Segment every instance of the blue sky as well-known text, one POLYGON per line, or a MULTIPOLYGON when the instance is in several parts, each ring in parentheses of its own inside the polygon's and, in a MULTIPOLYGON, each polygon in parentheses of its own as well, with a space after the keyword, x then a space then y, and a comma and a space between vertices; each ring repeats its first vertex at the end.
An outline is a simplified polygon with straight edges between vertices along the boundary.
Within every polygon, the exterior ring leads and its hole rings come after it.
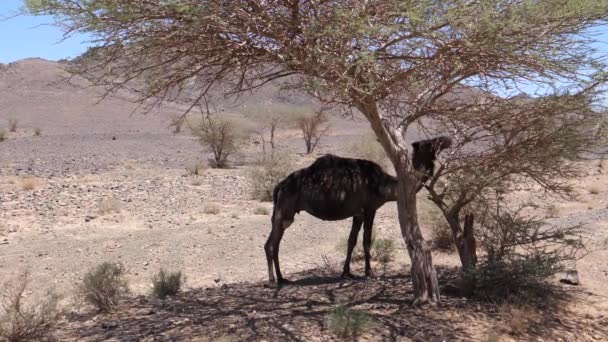
POLYGON ((39 57, 51 60, 56 60, 75 57, 86 51, 87 46, 86 41, 86 37, 82 35, 74 36, 62 42, 63 34, 59 28, 47 24, 54 22, 51 17, 42 17, 22 16, 11 18, 10 17, 18 12, 22 4, 22 0, 0 0, 0 63, 8 63, 17 60, 29 57, 39 57))

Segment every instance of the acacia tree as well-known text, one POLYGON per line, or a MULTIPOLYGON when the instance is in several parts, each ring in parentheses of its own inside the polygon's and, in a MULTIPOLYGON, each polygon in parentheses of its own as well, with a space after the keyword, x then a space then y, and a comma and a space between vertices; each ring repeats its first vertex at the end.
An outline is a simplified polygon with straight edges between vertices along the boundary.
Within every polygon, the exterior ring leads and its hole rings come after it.
POLYGON ((426 119, 460 120, 465 123, 468 112, 457 106, 447 113, 441 112, 450 95, 461 86, 480 88, 497 95, 520 80, 556 86, 562 82, 578 85, 598 76, 603 63, 595 58, 588 38, 579 35, 585 30, 607 20, 608 0, 520 0, 454 1, 432 0, 240 0, 236 1, 204 0, 149 1, 145 0, 28 0, 30 13, 54 15, 67 32, 85 31, 92 33, 97 46, 94 65, 88 64, 87 71, 97 75, 96 79, 109 86, 109 91, 119 89, 144 76, 148 81, 141 91, 141 101, 153 99, 160 101, 186 86, 199 86, 198 97, 192 101, 195 107, 218 82, 230 94, 253 90, 271 81, 288 76, 288 87, 305 90, 327 104, 335 104, 358 110, 365 116, 396 170, 398 181, 398 209, 400 226, 412 263, 412 276, 416 303, 439 301, 439 290, 430 251, 421 235, 416 215, 416 193, 420 179, 410 160, 405 134, 426 119))
MULTIPOLYGON (((504 202, 500 197, 517 190, 535 190, 544 194, 572 198, 575 190, 569 180, 587 172, 575 162, 592 154, 604 155, 602 148, 607 142, 605 133, 598 134, 597 127, 605 121, 605 116, 592 108, 599 94, 593 83, 588 87, 577 90, 575 95, 570 93, 533 98, 518 96, 507 99, 493 97, 483 94, 468 97, 466 101, 456 101, 462 105, 466 105, 468 114, 451 120, 435 121, 428 130, 453 131, 454 142, 450 153, 444 156, 440 166, 427 187, 430 199, 439 207, 451 229, 453 239, 465 274, 475 269, 477 260, 475 252, 474 213, 492 210, 504 202)), ((571 238, 574 231, 570 226, 552 232, 556 236, 561 234, 564 240, 571 238)), ((445 111, 449 111, 453 103, 446 103, 445 111)), ((539 237, 554 236, 540 233, 539 237)), ((465 281, 465 287, 474 285, 465 281)))

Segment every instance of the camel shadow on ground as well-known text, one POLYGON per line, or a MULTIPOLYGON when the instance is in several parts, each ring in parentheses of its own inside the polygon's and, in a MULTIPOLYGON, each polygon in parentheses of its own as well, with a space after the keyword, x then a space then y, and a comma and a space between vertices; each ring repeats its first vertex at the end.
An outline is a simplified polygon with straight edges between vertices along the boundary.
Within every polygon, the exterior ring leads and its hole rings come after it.
MULTIPOLYGON (((501 321, 495 305, 456 296, 444 296, 440 305, 421 308, 411 307, 413 292, 409 275, 391 271, 376 278, 347 280, 328 274, 324 269, 315 269, 293 275, 294 283, 278 289, 264 287, 265 282, 227 284, 211 288, 187 291, 176 297, 161 300, 142 296, 128 300, 114 313, 96 316, 83 314, 66 317, 57 328, 56 335, 58 339, 141 341, 223 340, 228 341, 288 340, 301 341, 316 340, 325 341, 338 339, 327 327, 327 317, 339 305, 344 305, 354 310, 367 312, 373 323, 362 335, 363 340, 395 341, 400 340, 429 341, 448 341, 477 340, 476 331, 482 335, 500 325, 501 321)), ((541 337, 546 340, 555 340, 568 330, 587 328, 586 321, 572 316, 561 317, 558 309, 543 314, 543 324, 528 328, 525 339, 535 339, 541 337)), ((457 277, 455 269, 437 268, 441 287, 447 286, 457 277)), ((608 331, 600 329, 592 332, 599 335, 608 337, 608 331)))

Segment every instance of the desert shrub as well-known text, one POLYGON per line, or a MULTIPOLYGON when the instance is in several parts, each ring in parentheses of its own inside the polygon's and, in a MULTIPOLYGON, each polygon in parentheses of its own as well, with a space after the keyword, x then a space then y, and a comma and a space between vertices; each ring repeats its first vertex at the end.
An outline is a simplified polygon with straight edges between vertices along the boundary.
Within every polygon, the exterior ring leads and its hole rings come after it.
POLYGON ((177 294, 180 290, 184 280, 184 278, 181 272, 166 272, 162 269, 155 275, 153 279, 153 285, 152 292, 155 297, 162 299, 166 298, 168 296, 173 296, 177 294))
POLYGON ((205 214, 216 215, 220 213, 220 211, 221 211, 219 206, 215 204, 209 204, 205 206, 204 211, 205 214))
POLYGON ((590 186, 589 185, 588 190, 590 194, 595 194, 593 195, 599 194, 600 191, 598 187, 593 185, 594 186, 590 186))
POLYGON ((317 113, 311 110, 301 110, 299 113, 295 114, 295 122, 296 126, 302 133, 302 137, 306 147, 306 153, 309 154, 313 152, 322 138, 327 134, 330 128, 327 117, 322 113, 317 113))
POLYGON ((191 181, 191 185, 195 186, 199 186, 203 184, 203 180, 200 178, 193 178, 191 181))
POLYGON ((194 176, 198 176, 203 174, 205 170, 207 170, 208 166, 205 162, 197 161, 186 166, 186 170, 188 174, 189 175, 194 176))
POLYGON ((40 183, 38 179, 38 178, 31 176, 24 176, 19 179, 19 187, 23 190, 31 191, 32 190, 36 189, 40 183))
POLYGON ((8 123, 9 131, 11 132, 15 132, 17 131, 18 123, 18 119, 14 118, 10 118, 8 119, 8 123))
POLYGON ((483 252, 484 258, 470 276, 474 277, 475 287, 475 292, 478 296, 498 301, 513 297, 531 297, 542 298, 551 293, 547 287, 546 278, 563 270, 565 264, 576 260, 584 250, 583 239, 583 231, 580 225, 570 226, 550 226, 535 218, 526 216, 521 212, 527 207, 522 207, 512 210, 500 205, 482 216, 478 215, 481 219, 477 231, 478 246, 483 252))
POLYGON ((372 257, 373 259, 383 264, 386 264, 394 260, 395 250, 396 250, 395 245, 393 240, 389 239, 373 239, 372 257))
POLYGON ((254 214, 257 215, 269 215, 269 211, 268 208, 259 206, 261 207, 257 207, 254 211, 254 214))
POLYGON ((117 305, 120 299, 124 297, 129 292, 127 281, 124 279, 123 270, 119 265, 108 262, 103 262, 87 272, 84 276, 83 280, 79 287, 79 293, 86 302, 94 306, 100 312, 107 312, 113 310, 117 305))
POLYGON ((259 163, 260 164, 249 171, 248 176, 252 189, 252 194, 253 198, 262 201, 272 201, 273 192, 274 188, 278 183, 289 175, 292 169, 291 159, 285 154, 276 153, 274 157, 266 158, 259 163))
POLYGON ((199 142, 213 154, 213 162, 212 166, 218 168, 224 168, 228 166, 228 158, 239 150, 241 145, 249 136, 250 132, 243 123, 234 119, 220 117, 216 115, 207 115, 195 123, 190 123, 190 128, 194 136, 198 138, 199 142))
POLYGON ((42 132, 41 128, 37 127, 35 128, 34 129, 34 136, 41 136, 42 132))
POLYGON ((0 289, 0 340, 4 340, 12 342, 42 340, 48 333, 48 332, 56 322, 59 316, 58 304, 60 297, 52 291, 48 291, 45 296, 32 301, 30 305, 26 305, 24 296, 29 284, 28 275, 27 271, 14 280, 3 283, 0 289))
POLYGON ((7 131, 4 129, 0 129, 0 142, 2 142, 6 140, 7 136, 7 131))
POLYGON ((349 154, 356 158, 374 161, 380 165, 385 165, 388 159, 386 153, 380 143, 376 140, 375 136, 367 135, 353 143, 348 147, 349 154))
POLYGON ((559 207, 555 204, 550 204, 545 207, 545 215, 547 218, 551 218, 558 217, 560 212, 559 207))
POLYGON ((136 160, 130 159, 126 159, 128 160, 124 160, 122 164, 124 168, 128 170, 132 170, 135 169, 137 162, 136 160))
POLYGON ((113 213, 120 213, 122 205, 122 204, 118 199, 114 198, 103 198, 98 201, 98 213, 101 215, 105 215, 113 213))
POLYGON ((355 338, 361 335, 371 324, 371 318, 365 312, 355 311, 350 309, 343 305, 339 305, 327 316, 327 325, 329 330, 341 338, 355 338))
POLYGON ((503 324, 500 326, 500 330, 515 336, 523 334, 532 326, 535 326, 540 321, 540 315, 537 309, 529 303, 527 299, 523 299, 515 297, 504 301, 497 306, 497 312, 503 324))

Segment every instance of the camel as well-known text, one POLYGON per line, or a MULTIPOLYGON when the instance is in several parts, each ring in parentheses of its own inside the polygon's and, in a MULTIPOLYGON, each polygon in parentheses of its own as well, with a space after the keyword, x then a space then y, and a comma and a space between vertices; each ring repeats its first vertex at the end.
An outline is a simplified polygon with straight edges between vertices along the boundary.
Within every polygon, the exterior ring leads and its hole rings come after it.
MULTIPOLYGON (((350 267, 351 258, 361 226, 364 228, 363 239, 365 262, 365 276, 373 276, 370 263, 370 250, 373 222, 377 210, 387 202, 397 201, 397 178, 385 172, 380 165, 368 160, 345 158, 329 154, 319 158, 308 167, 294 172, 276 185, 273 192, 274 209, 271 220, 272 228, 270 235, 264 246, 268 264, 269 283, 274 285, 273 262, 278 286, 290 282, 281 275, 279 263, 279 246, 285 230, 293 223, 295 214, 304 211, 320 219, 333 221, 353 218, 351 231, 348 240, 347 256, 343 267, 342 277, 351 278, 350 267)), ((423 174, 421 181, 425 182, 433 174, 434 162, 438 153, 451 145, 451 140, 445 136, 413 143, 412 161, 415 168, 423 174)))

